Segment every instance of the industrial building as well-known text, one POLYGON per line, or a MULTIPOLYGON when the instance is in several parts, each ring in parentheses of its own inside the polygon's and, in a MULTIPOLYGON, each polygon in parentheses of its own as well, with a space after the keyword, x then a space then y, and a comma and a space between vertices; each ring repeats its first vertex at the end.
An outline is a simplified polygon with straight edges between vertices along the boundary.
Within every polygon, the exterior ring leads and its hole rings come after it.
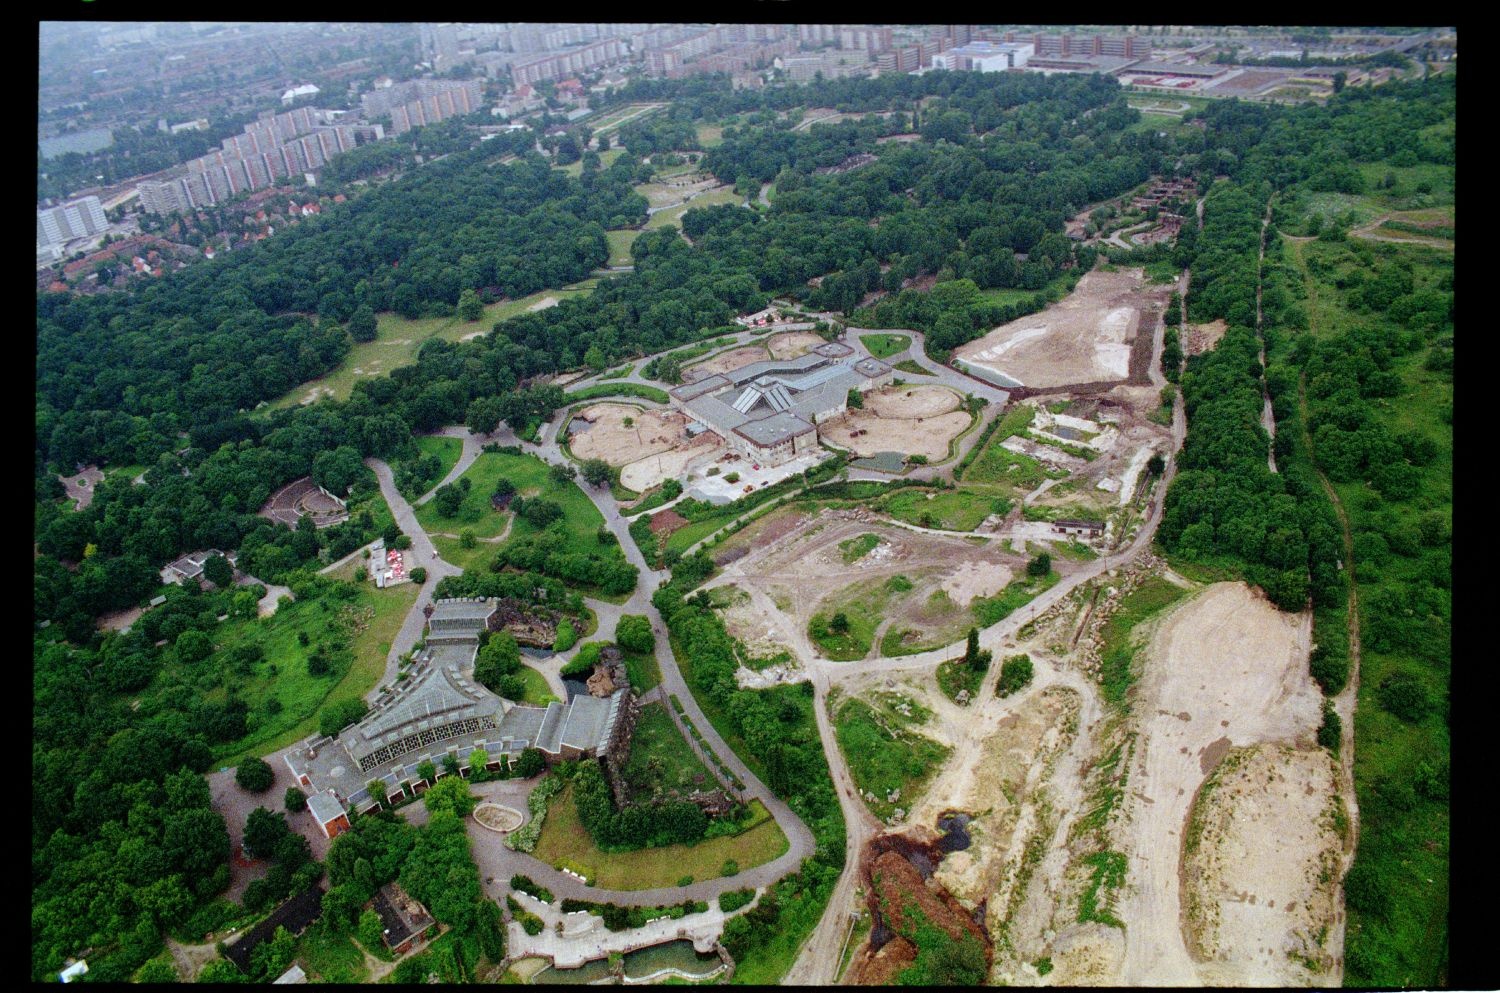
POLYGON ((689 433, 712 431, 745 456, 768 465, 779 465, 817 447, 817 424, 845 413, 850 390, 865 392, 890 383, 894 373, 890 365, 870 357, 849 363, 854 350, 840 342, 828 342, 797 358, 758 362, 670 390, 671 404, 689 417, 689 433))

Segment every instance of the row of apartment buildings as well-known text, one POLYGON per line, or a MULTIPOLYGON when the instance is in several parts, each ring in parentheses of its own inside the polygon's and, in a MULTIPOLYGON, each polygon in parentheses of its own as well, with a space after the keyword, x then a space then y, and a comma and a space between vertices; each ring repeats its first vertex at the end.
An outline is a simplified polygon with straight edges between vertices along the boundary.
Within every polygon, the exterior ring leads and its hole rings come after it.
POLYGON ((483 84, 477 80, 431 80, 421 79, 380 87, 362 96, 361 107, 364 117, 368 120, 389 114, 392 122, 391 135, 400 135, 414 128, 481 110, 483 99, 483 84))
POLYGON ((244 132, 224 140, 220 149, 188 162, 181 174, 143 182, 138 187, 142 206, 148 212, 162 214, 215 204, 244 192, 265 188, 289 177, 321 168, 335 155, 383 138, 385 130, 379 125, 333 123, 336 113, 304 107, 261 119, 245 127, 244 132))
POLYGON ((42 248, 63 244, 73 239, 104 231, 108 225, 99 197, 90 195, 37 213, 37 245, 42 248))

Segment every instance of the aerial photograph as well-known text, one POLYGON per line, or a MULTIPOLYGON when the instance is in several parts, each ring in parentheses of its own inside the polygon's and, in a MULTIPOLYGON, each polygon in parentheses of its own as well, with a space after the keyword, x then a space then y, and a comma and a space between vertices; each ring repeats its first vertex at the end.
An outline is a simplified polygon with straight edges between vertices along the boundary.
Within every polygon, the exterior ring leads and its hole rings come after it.
POLYGON ((1457 27, 1229 25, 173 21, 39 20, 30 982, 691 984, 1485 989, 1449 959, 1456 70, 1457 27))

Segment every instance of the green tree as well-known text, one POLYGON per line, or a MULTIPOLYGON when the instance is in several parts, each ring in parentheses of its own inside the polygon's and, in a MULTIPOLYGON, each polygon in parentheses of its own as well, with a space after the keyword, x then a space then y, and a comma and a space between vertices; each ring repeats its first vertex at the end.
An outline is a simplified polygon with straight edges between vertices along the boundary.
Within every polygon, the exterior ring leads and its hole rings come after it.
POLYGON ((856 389, 849 389, 847 396, 847 406, 851 409, 863 409, 864 406, 862 393, 856 389))
POLYGON ((829 622, 829 630, 836 634, 840 635, 847 634, 850 629, 850 623, 847 616, 844 612, 840 611, 834 614, 829 622))
POLYGON ((307 808, 307 797, 303 790, 296 786, 292 786, 287 789, 284 799, 284 805, 287 811, 300 812, 307 808))
POLYGON ((428 811, 449 810, 461 818, 468 815, 477 803, 477 799, 471 794, 468 782, 459 775, 449 775, 439 781, 423 793, 423 802, 428 811))
POLYGON ((421 566, 410 569, 409 574, 411 580, 419 585, 424 584, 428 576, 426 568, 421 566))
POLYGON ((247 816, 243 837, 244 846, 258 858, 272 858, 278 845, 290 832, 285 820, 285 814, 273 813, 265 807, 258 807, 247 816))
POLYGON ((473 772, 477 773, 485 770, 489 762, 489 754, 484 748, 476 747, 471 750, 467 761, 469 769, 473 772))
POLYGON ((432 783, 436 777, 436 767, 434 763, 429 760, 424 760, 417 765, 417 772, 418 778, 427 782, 432 783))
POLYGON ((223 555, 214 555, 205 561, 203 567, 203 574, 206 579, 220 589, 229 588, 233 583, 233 569, 223 555))
POLYGON ((376 319, 372 310, 367 305, 361 305, 354 311, 348 326, 349 335, 354 342, 361 343, 373 342, 376 338, 378 329, 376 319))
POLYGON ((135 973, 134 982, 141 984, 155 985, 170 983, 176 983, 180 981, 177 971, 169 959, 156 958, 148 961, 135 973))
POLYGON ((199 984, 213 984, 246 983, 251 980, 230 961, 223 959, 214 959, 206 964, 199 972, 195 980, 199 984))
POLYGON ((236 783, 244 790, 254 793, 263 793, 273 785, 275 777, 272 767, 260 758, 251 757, 243 760, 237 768, 235 775, 236 783))
POLYGON ((597 487, 602 487, 611 481, 613 474, 611 468, 604 460, 597 458, 592 458, 582 462, 581 473, 584 480, 591 485, 597 487))
POLYGON ((433 497, 433 502, 439 513, 444 517, 452 517, 456 515, 461 507, 464 500, 464 493, 452 484, 448 484, 438 488, 433 497))
POLYGON ((649 654, 655 650, 655 636, 649 619, 641 615, 623 615, 616 626, 616 641, 625 650, 640 654, 649 654))
POLYGON ((460 294, 457 306, 457 313, 465 322, 476 322, 483 316, 484 312, 483 304, 473 289, 464 289, 460 294))
POLYGON ((532 748, 526 748, 521 754, 515 763, 514 770, 516 777, 525 779, 530 778, 542 772, 546 766, 545 758, 540 749, 532 748))
POLYGON ((1051 559, 1049 553, 1043 552, 1033 558, 1028 562, 1027 571, 1030 576, 1037 577, 1045 577, 1051 570, 1051 559))
POLYGON ((360 915, 356 932, 359 942, 372 951, 380 950, 383 946, 383 924, 379 914, 372 909, 366 909, 360 915))

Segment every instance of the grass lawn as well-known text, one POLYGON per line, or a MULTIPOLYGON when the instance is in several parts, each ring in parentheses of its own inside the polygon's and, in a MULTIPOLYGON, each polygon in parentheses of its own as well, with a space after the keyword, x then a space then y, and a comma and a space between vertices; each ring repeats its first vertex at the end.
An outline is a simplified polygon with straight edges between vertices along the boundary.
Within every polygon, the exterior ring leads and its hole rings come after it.
POLYGON ((881 501, 877 508, 896 518, 917 525, 957 531, 972 531, 989 515, 995 512, 994 495, 962 486, 958 489, 950 491, 929 491, 912 488, 902 490, 881 501))
POLYGON ((578 818, 570 786, 552 800, 533 855, 553 866, 564 860, 587 867, 594 880, 593 885, 602 889, 634 890, 676 886, 678 880, 689 874, 697 881, 721 878, 724 861, 734 859, 742 870, 771 861, 787 851, 789 842, 759 800, 750 804, 755 825, 737 836, 708 839, 691 846, 681 844, 614 854, 601 851, 578 818))
POLYGON ((911 808, 921 788, 945 760, 951 749, 907 728, 912 721, 888 706, 878 711, 862 700, 850 699, 837 709, 834 719, 836 736, 858 790, 875 794, 875 801, 865 801, 873 814, 882 819, 890 816, 896 807, 911 808), (902 792, 897 800, 889 801, 885 798, 897 788, 902 792))
POLYGON ((697 129, 697 139, 699 144, 706 149, 712 148, 722 144, 722 136, 724 128, 716 125, 700 124, 697 129))
POLYGON ((525 684, 525 690, 521 702, 538 706, 543 706, 559 699, 552 692, 543 674, 533 667, 523 663, 519 673, 525 684))
POLYGON ((623 774, 633 800, 650 800, 654 795, 672 790, 685 794, 700 788, 712 788, 715 781, 695 752, 687 746, 662 702, 647 704, 641 709, 623 774))
MULTIPOLYGON (((549 466, 536 456, 484 452, 461 478, 472 479, 472 485, 456 515, 444 518, 433 501, 416 509, 418 518, 428 533, 443 532, 458 534, 466 527, 481 539, 500 535, 513 514, 493 511, 489 498, 501 476, 514 480, 518 494, 528 499, 538 496, 559 504, 564 513, 562 529, 569 539, 562 552, 603 552, 597 540, 597 532, 604 522, 601 514, 575 482, 558 483, 551 478, 549 466)), ((488 561, 505 543, 479 541, 473 549, 462 549, 458 539, 434 536, 435 545, 445 559, 466 569, 476 567, 488 561)), ((523 519, 515 518, 511 524, 510 539, 535 534, 537 529, 523 519)))
POLYGON ((657 212, 650 217, 646 225, 647 230, 671 225, 681 227, 681 217, 688 209, 703 208, 718 205, 729 205, 742 203, 743 199, 731 189, 726 188, 703 193, 687 203, 657 212))
POLYGON ((869 334, 861 336, 861 341, 873 356, 878 359, 884 359, 904 351, 910 347, 911 341, 910 336, 895 334, 869 334))
POLYGON ((862 659, 868 654, 876 630, 883 619, 883 613, 893 592, 887 580, 878 579, 860 582, 847 587, 827 603, 809 622, 809 636, 825 655, 835 661, 850 661, 862 659), (842 612, 848 623, 847 631, 836 633, 832 628, 833 617, 842 612))
POLYGON ((1024 573, 1010 583, 999 593, 993 597, 977 599, 971 602, 970 608, 974 615, 977 623, 981 628, 988 627, 1000 621, 1058 582, 1060 575, 1054 571, 1039 579, 1024 573))
POLYGON ((851 564, 870 552, 880 543, 880 537, 872 533, 865 533, 842 542, 839 546, 844 564, 851 564))
POLYGON ((892 365, 894 369, 911 374, 926 376, 934 376, 936 374, 918 364, 915 360, 910 359, 906 359, 892 365))
POLYGON ((983 673, 965 664, 961 657, 942 662, 936 669, 936 678, 939 688, 948 698, 956 703, 961 691, 967 691, 969 701, 973 703, 984 680, 994 666, 993 661, 983 673))
POLYGON ((415 437, 415 443, 423 456, 434 455, 441 461, 442 467, 437 477, 438 481, 445 478, 461 458, 463 444, 461 439, 452 437, 423 435, 415 437))
POLYGON ((606 230, 606 238, 609 248, 609 255, 608 264, 612 266, 630 265, 633 261, 630 251, 630 247, 635 239, 641 232, 634 229, 606 230))
MULTIPOLYGON (((227 622, 214 632, 214 644, 220 651, 243 643, 258 643, 266 656, 249 677, 232 676, 238 697, 246 701, 250 711, 250 730, 245 738, 220 748, 215 759, 224 765, 233 765, 248 755, 263 755, 300 740, 317 730, 317 717, 325 703, 363 696, 374 688, 384 671, 390 645, 418 595, 416 584, 403 584, 383 590, 361 583, 355 600, 335 602, 329 597, 283 605, 271 618, 227 622), (333 625, 345 623, 339 618, 352 618, 356 631, 347 640, 354 659, 340 676, 337 665, 331 674, 315 677, 308 673, 307 658, 320 641, 342 642, 345 638, 333 625), (281 702, 281 711, 271 715, 266 703, 273 696, 281 702), (298 632, 308 632, 310 647, 300 646, 298 632)), ((210 699, 224 697, 221 689, 204 694, 210 699)))
POLYGON ((1132 645, 1131 633, 1137 625, 1189 595, 1191 591, 1154 576, 1146 580, 1122 600, 1102 629, 1100 677, 1105 698, 1114 704, 1123 704, 1126 692, 1134 679, 1132 664, 1138 648, 1132 645))
POLYGON ((457 512, 451 517, 443 515, 434 500, 415 508, 418 521, 428 533, 443 532, 458 534, 465 529, 472 531, 477 538, 494 537, 502 532, 511 514, 494 510, 490 502, 497 480, 503 476, 514 479, 518 493, 528 497, 527 487, 536 488, 537 484, 528 479, 532 475, 546 476, 546 466, 533 456, 517 456, 484 451, 460 478, 470 480, 472 484, 457 512), (533 470, 528 463, 536 463, 533 470))
POLYGON ((494 323, 527 311, 549 296, 560 299, 591 291, 597 283, 597 279, 588 279, 564 287, 542 291, 513 301, 504 301, 488 305, 479 322, 465 322, 455 316, 409 320, 389 311, 378 315, 376 341, 355 344, 341 363, 323 376, 299 385, 268 405, 269 409, 285 409, 326 395, 346 401, 358 379, 387 375, 394 368, 414 364, 421 344, 430 338, 438 337, 455 342, 476 332, 487 333, 494 323))
POLYGON ((364 982, 369 977, 365 959, 351 936, 346 934, 330 935, 322 927, 313 927, 304 932, 297 945, 297 959, 304 967, 310 978, 316 981, 344 983, 364 982))
MULTIPOLYGON (((599 154, 601 170, 606 169, 618 158, 624 153, 624 149, 618 148, 612 148, 599 154)), ((554 166, 562 171, 568 176, 576 178, 580 176, 582 171, 582 159, 566 166, 554 166)))
POLYGON ((624 650, 626 670, 633 689, 638 695, 662 683, 660 669, 654 653, 638 653, 624 650))

